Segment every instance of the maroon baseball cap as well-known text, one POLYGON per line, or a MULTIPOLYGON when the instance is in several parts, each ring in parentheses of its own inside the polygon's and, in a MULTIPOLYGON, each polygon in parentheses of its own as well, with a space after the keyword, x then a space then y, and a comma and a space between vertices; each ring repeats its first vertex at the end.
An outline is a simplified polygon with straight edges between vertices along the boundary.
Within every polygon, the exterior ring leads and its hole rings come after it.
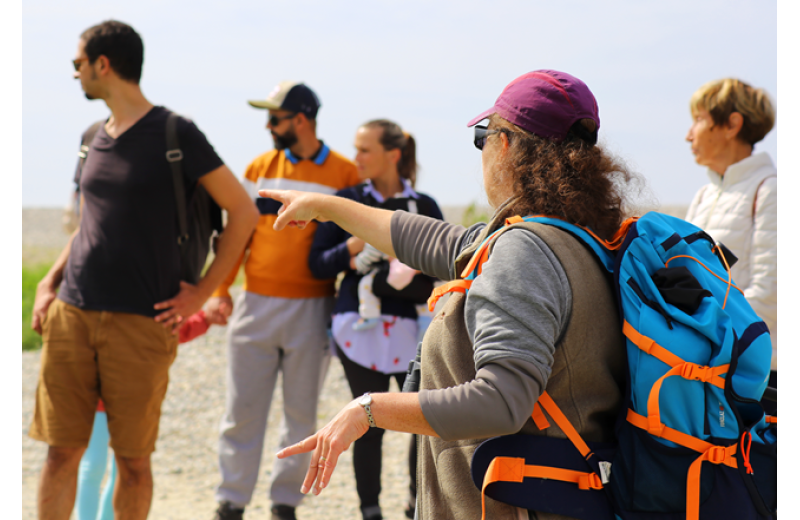
POLYGON ((492 107, 469 121, 468 128, 495 113, 504 119, 538 136, 560 140, 565 138, 570 128, 576 121, 588 118, 596 122, 598 130, 600 125, 597 103, 592 93, 584 82, 566 73, 552 70, 537 70, 520 76, 507 85, 492 107))

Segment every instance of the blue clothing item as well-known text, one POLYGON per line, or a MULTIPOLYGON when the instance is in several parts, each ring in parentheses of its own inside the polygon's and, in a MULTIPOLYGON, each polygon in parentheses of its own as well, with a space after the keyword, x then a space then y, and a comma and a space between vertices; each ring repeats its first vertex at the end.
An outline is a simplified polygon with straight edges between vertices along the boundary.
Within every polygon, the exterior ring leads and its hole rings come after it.
POLYGON ((79 468, 78 482, 74 512, 77 520, 113 520, 114 516, 112 503, 113 491, 117 473, 115 460, 112 455, 111 468, 108 481, 100 498, 100 488, 107 465, 109 435, 106 413, 97 411, 95 417, 92 434, 89 444, 82 458, 79 468))
MULTIPOLYGON (((308 259, 310 270, 314 276, 321 279, 333 278, 343 271, 347 271, 340 287, 333 314, 340 314, 348 312, 358 312, 359 303, 357 287, 362 275, 350 269, 350 255, 345 241, 352 236, 333 222, 325 222, 318 225, 308 259)), ((374 294, 392 294, 381 298, 381 314, 416 319, 417 315, 415 305, 425 301, 433 288, 433 277, 417 276, 407 288, 402 291, 393 290, 386 282, 387 271, 377 275, 373 288, 374 294), (421 297, 421 301, 412 301, 421 297)), ((357 186, 338 191, 337 195, 369 206, 387 209, 409 211, 410 206, 419 214, 443 220, 443 215, 435 200, 427 195, 406 189, 401 196, 379 201, 376 197, 377 192, 372 188, 371 183, 363 183, 357 186)))

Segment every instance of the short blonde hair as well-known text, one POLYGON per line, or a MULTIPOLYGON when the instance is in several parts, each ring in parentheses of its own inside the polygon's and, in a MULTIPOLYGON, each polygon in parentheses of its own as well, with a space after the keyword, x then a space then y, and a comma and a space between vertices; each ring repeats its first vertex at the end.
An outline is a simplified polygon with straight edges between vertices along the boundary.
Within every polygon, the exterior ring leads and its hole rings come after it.
POLYGON ((690 107, 693 114, 700 110, 705 110, 709 112, 715 124, 724 125, 728 123, 730 115, 734 112, 740 113, 743 118, 743 125, 737 137, 748 144, 753 145, 762 140, 773 127, 775 120, 775 112, 770 98, 763 89, 757 89, 744 82, 734 78, 726 78, 706 83, 693 94, 690 101, 690 107))

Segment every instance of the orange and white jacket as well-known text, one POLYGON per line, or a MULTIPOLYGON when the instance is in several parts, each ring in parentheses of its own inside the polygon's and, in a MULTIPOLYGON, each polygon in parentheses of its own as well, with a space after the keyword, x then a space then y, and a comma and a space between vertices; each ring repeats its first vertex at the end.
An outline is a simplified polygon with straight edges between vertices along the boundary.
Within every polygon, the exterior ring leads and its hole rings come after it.
POLYGON ((708 174, 711 182, 700 189, 688 209, 686 220, 702 228, 712 237, 726 246, 739 258, 731 270, 734 283, 743 290, 747 300, 769 328, 773 347, 772 370, 777 370, 777 171, 768 154, 761 152, 730 166, 722 176, 709 169, 708 174))
MULTIPOLYGON (((229 296, 228 290, 237 275, 242 260, 246 256, 244 290, 267 296, 287 298, 310 298, 334 295, 334 279, 322 280, 314 278, 308 266, 308 258, 317 223, 313 222, 301 230, 290 226, 279 232, 272 230, 280 203, 272 203, 260 207, 261 216, 247 249, 227 278, 215 291, 214 296, 229 296)), ((299 160, 287 149, 283 151, 271 150, 256 158, 247 168, 242 183, 254 201, 259 198, 258 189, 286 189, 331 194, 360 182, 354 163, 336 152, 331 150, 323 143, 322 148, 313 159, 299 160)))

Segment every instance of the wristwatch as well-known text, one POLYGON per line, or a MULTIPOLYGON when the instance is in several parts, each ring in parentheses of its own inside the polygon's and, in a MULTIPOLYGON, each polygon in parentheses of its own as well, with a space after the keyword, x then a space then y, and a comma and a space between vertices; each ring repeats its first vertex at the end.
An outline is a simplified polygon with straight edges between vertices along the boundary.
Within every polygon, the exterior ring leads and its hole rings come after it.
POLYGON ((370 427, 377 427, 375 422, 371 411, 372 397, 368 391, 359 398, 358 402, 364 409, 367 415, 370 427))

